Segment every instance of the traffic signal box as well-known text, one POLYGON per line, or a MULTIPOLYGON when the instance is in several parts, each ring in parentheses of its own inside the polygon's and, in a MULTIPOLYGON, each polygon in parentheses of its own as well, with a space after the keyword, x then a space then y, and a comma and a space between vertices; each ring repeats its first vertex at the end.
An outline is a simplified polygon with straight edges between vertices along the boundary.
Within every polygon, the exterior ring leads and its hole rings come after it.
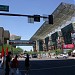
POLYGON ((53 24, 53 15, 50 15, 48 16, 49 24, 53 24))
POLYGON ((40 22, 40 15, 34 15, 34 21, 39 22, 40 22))
MULTIPOLYGON (((34 20, 35 22, 40 22, 40 18, 42 17, 40 15, 34 15, 34 20)), ((49 24, 53 24, 53 15, 50 15, 48 17, 45 17, 45 18, 48 18, 49 24)), ((43 18, 44 18, 44 17, 43 18)))

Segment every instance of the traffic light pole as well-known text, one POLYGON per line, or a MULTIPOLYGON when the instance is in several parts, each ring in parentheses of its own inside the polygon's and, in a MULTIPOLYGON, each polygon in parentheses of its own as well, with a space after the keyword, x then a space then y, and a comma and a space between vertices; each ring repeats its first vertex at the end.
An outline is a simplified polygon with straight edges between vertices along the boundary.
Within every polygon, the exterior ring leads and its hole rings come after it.
POLYGON ((36 15, 30 15, 18 14, 6 13, 0 13, 0 15, 7 16, 20 16, 25 17, 34 18, 34 22, 40 22, 40 18, 45 18, 46 19, 47 18, 49 22, 49 24, 53 24, 53 15, 48 15, 48 17, 44 16, 36 15))
MULTIPOLYGON (((9 16, 17 16, 28 17, 33 17, 34 19, 34 15, 30 15, 18 14, 6 13, 0 13, 0 15, 9 16)), ((41 16, 39 17, 42 18, 47 18, 49 17, 41 16)))

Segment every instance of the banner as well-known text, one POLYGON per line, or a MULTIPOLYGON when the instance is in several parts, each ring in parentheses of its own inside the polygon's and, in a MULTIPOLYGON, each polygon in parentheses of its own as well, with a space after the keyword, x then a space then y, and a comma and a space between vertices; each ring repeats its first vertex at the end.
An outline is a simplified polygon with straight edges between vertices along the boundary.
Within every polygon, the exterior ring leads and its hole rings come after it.
POLYGON ((62 48, 65 49, 73 49, 74 48, 74 44, 67 44, 65 45, 66 44, 62 45, 62 48))

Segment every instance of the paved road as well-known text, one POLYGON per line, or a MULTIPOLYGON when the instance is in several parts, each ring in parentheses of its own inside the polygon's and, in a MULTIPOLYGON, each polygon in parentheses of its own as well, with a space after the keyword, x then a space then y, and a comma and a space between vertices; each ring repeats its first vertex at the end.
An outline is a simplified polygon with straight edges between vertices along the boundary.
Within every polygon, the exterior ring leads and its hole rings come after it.
MULTIPOLYGON (((75 75, 75 60, 71 59, 67 60, 31 60, 30 63, 31 66, 30 67, 29 75, 75 75)), ((22 75, 24 75, 24 61, 20 61, 19 64, 20 62, 19 68, 21 71, 22 75)))
MULTIPOLYGON (((75 59, 69 59, 65 60, 30 60, 30 63, 31 67, 30 65, 29 75, 75 75, 75 59)), ((24 60, 19 60, 19 68, 21 72, 21 75, 25 75, 24 72, 25 74, 24 67, 24 60)), ((1 72, 0 71, 0 73, 1 73, 1 72)))

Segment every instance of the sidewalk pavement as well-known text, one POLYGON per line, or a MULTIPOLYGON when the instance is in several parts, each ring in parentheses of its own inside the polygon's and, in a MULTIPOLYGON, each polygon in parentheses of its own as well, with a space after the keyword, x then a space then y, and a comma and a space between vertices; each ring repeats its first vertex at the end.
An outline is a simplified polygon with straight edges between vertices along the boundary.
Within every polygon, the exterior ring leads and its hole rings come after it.
POLYGON ((2 68, 0 68, 0 74, 3 75, 4 75, 4 69, 2 68))
MULTIPOLYGON (((0 75, 5 75, 5 72, 3 68, 0 68, 0 75)), ((17 75, 22 75, 20 71, 17 75)), ((11 75, 11 73, 9 74, 11 75)), ((15 75, 16 75, 16 74, 15 73, 15 75)))

